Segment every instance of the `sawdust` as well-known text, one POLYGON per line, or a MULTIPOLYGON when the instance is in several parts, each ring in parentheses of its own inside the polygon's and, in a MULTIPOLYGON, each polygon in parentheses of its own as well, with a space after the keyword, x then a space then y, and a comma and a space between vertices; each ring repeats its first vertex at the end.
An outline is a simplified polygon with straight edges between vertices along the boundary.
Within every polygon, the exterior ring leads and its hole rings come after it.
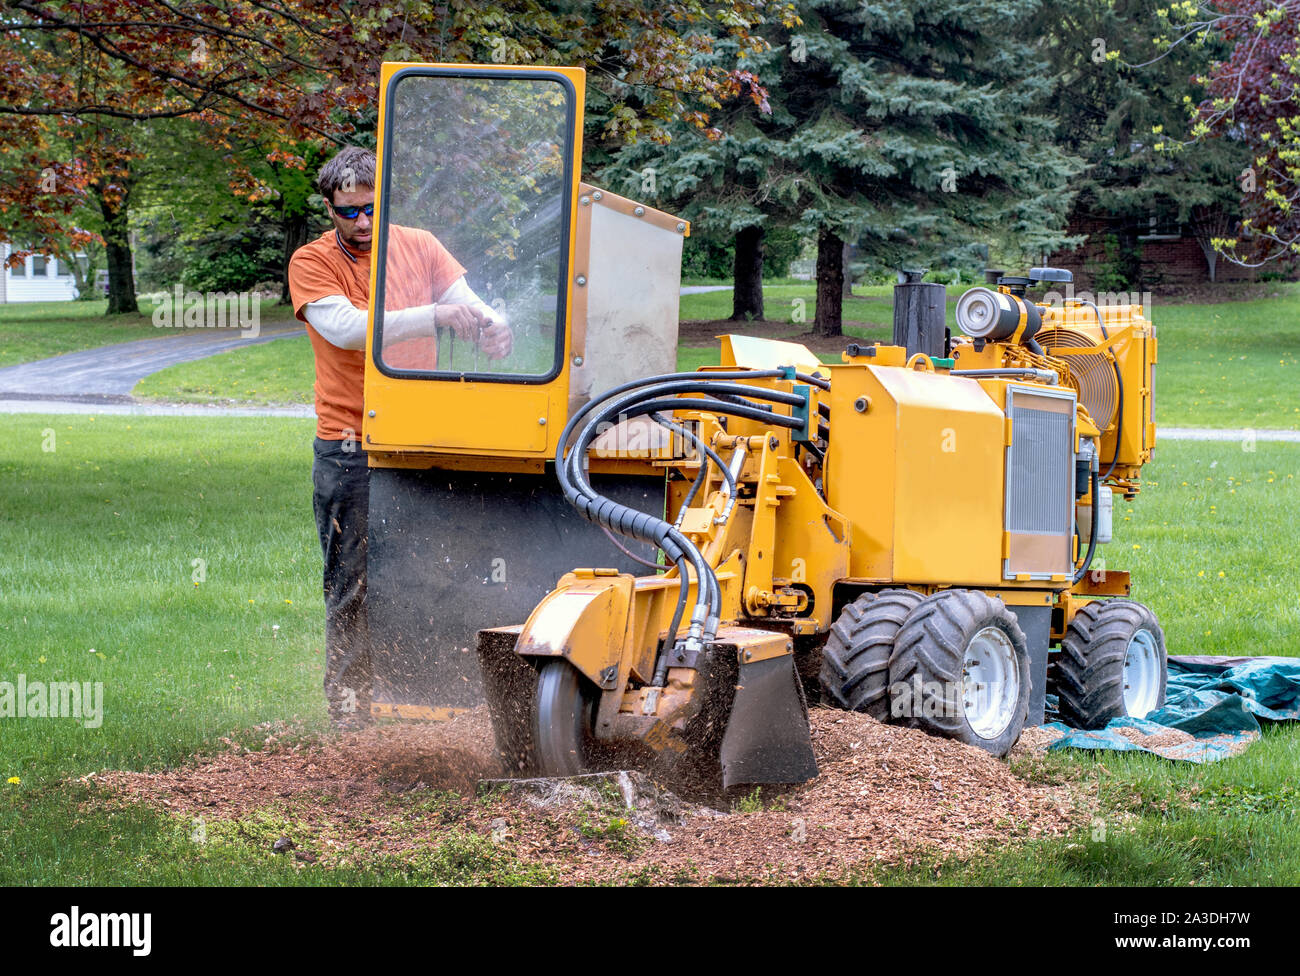
POLYGON ((116 771, 92 775, 94 780, 111 793, 137 801, 154 802, 178 813, 206 813, 221 817, 240 816, 276 801, 303 795, 324 796, 363 802, 391 793, 432 788, 473 793, 479 780, 501 775, 486 706, 464 713, 447 723, 386 725, 303 742, 281 742, 294 732, 286 726, 268 726, 260 751, 237 747, 195 764, 152 773, 116 771))
POLYGON ((288 729, 269 729, 261 750, 235 748, 193 764, 152 773, 112 771, 88 778, 110 802, 157 805, 183 818, 202 816, 209 824, 281 811, 305 833, 289 839, 302 866, 371 863, 399 870, 401 865, 441 843, 452 832, 478 834, 506 854, 562 883, 642 881, 672 883, 839 880, 877 865, 912 862, 916 858, 970 854, 990 842, 1063 834, 1088 818, 1066 787, 1029 784, 1012 773, 1005 763, 973 747, 880 723, 862 715, 817 707, 810 716, 820 775, 803 786, 739 796, 726 811, 681 803, 671 820, 647 825, 627 815, 617 794, 597 804, 560 789, 558 801, 540 805, 535 797, 497 791, 476 796, 477 781, 501 776, 485 707, 441 725, 391 725, 314 740, 293 741, 288 729))
POLYGON ((1124 738, 1144 748, 1152 749, 1186 744, 1195 741, 1194 737, 1185 731, 1170 728, 1157 733, 1144 733, 1133 726, 1121 726, 1114 729, 1124 738))

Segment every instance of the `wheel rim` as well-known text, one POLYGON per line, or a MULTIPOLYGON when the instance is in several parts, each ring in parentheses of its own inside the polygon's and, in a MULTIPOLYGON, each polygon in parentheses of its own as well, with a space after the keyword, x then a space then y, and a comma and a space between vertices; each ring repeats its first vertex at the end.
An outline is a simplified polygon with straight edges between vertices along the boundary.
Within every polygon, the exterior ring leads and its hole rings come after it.
POLYGON ((1020 693, 1020 676, 1015 649, 1009 637, 1000 628, 990 626, 976 633, 966 647, 963 663, 961 691, 966 720, 975 734, 984 739, 997 739, 1012 723, 1020 693))
POLYGON ((1139 629, 1131 636, 1126 653, 1123 671, 1125 711, 1129 717, 1143 718, 1157 707, 1160 683, 1160 655, 1155 637, 1149 630, 1139 629))
POLYGON ((540 669, 534 707, 534 742, 539 770, 544 776, 573 776, 589 771, 592 730, 592 702, 583 692, 580 674, 566 660, 552 660, 540 669))

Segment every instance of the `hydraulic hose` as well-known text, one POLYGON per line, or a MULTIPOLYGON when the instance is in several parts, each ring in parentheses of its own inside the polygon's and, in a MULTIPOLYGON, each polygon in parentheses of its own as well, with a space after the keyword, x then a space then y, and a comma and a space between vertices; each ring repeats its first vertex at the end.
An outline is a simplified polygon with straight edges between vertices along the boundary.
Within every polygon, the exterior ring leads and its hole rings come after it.
POLYGON ((601 525, 600 527, 603 533, 609 538, 610 542, 626 556, 639 564, 658 571, 664 568, 661 564, 653 562, 635 554, 625 546, 619 539, 608 527, 601 525))
MULTIPOLYGON (((585 405, 566 425, 557 454, 557 476, 566 498, 586 519, 625 535, 658 545, 680 567, 683 587, 690 580, 684 561, 694 564, 699 585, 688 641, 698 641, 715 635, 721 600, 718 581, 697 547, 675 527, 658 518, 617 503, 596 493, 588 481, 582 463, 602 423, 612 418, 638 416, 669 409, 703 410, 781 426, 802 427, 802 420, 766 412, 757 404, 733 403, 713 398, 716 393, 791 406, 804 404, 804 396, 767 390, 725 381, 734 378, 761 378, 765 371, 746 371, 724 377, 714 373, 704 380, 700 374, 679 374, 663 381, 644 380, 626 384, 585 405), (564 448, 578 423, 585 422, 566 458, 564 448), (692 398, 646 399, 671 394, 697 393, 711 396, 692 398)), ((783 376, 782 371, 766 371, 767 377, 783 376)))
POLYGON ((1100 513, 1100 503, 1099 494, 1100 480, 1097 469, 1093 468, 1090 473, 1090 490, 1092 502, 1091 509, 1089 542, 1083 564, 1075 573, 1073 579, 1074 584, 1079 583, 1087 573, 1093 559, 1096 550, 1100 513))

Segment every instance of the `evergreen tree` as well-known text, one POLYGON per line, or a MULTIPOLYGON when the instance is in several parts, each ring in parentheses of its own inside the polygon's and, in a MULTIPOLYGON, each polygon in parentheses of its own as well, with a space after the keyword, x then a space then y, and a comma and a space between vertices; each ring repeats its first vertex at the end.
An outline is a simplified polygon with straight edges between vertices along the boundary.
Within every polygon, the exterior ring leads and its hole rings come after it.
POLYGON ((737 234, 737 268, 751 269, 747 282, 737 281, 737 310, 753 283, 761 237, 745 230, 789 222, 818 243, 816 333, 840 335, 845 242, 858 244, 860 255, 879 267, 977 264, 990 240, 1009 240, 1027 256, 1053 250, 1067 240, 1062 230, 1071 197, 1067 184, 1078 165, 1055 144, 1054 120, 1043 111, 1050 86, 1028 28, 1039 7, 1036 0, 1020 0, 996 6, 972 0, 805 0, 795 5, 801 22, 795 26, 768 25, 764 32, 772 47, 743 59, 768 91, 770 112, 741 102, 716 116, 718 132, 700 132, 662 148, 632 147, 623 161, 625 176, 650 165, 666 199, 695 199, 688 214, 710 226, 737 234))

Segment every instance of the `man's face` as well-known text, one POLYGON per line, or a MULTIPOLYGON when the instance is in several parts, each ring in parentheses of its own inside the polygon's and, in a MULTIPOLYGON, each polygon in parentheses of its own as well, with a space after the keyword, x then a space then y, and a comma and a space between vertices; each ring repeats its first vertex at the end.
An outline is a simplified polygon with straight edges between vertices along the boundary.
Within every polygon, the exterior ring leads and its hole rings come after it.
POLYGON ((330 208, 331 219, 343 240, 348 246, 360 251, 367 251, 371 248, 373 225, 372 217, 367 216, 362 209, 351 220, 339 214, 338 209, 373 207, 374 191, 372 187, 359 187, 350 191, 339 189, 334 190, 334 201, 330 208))

